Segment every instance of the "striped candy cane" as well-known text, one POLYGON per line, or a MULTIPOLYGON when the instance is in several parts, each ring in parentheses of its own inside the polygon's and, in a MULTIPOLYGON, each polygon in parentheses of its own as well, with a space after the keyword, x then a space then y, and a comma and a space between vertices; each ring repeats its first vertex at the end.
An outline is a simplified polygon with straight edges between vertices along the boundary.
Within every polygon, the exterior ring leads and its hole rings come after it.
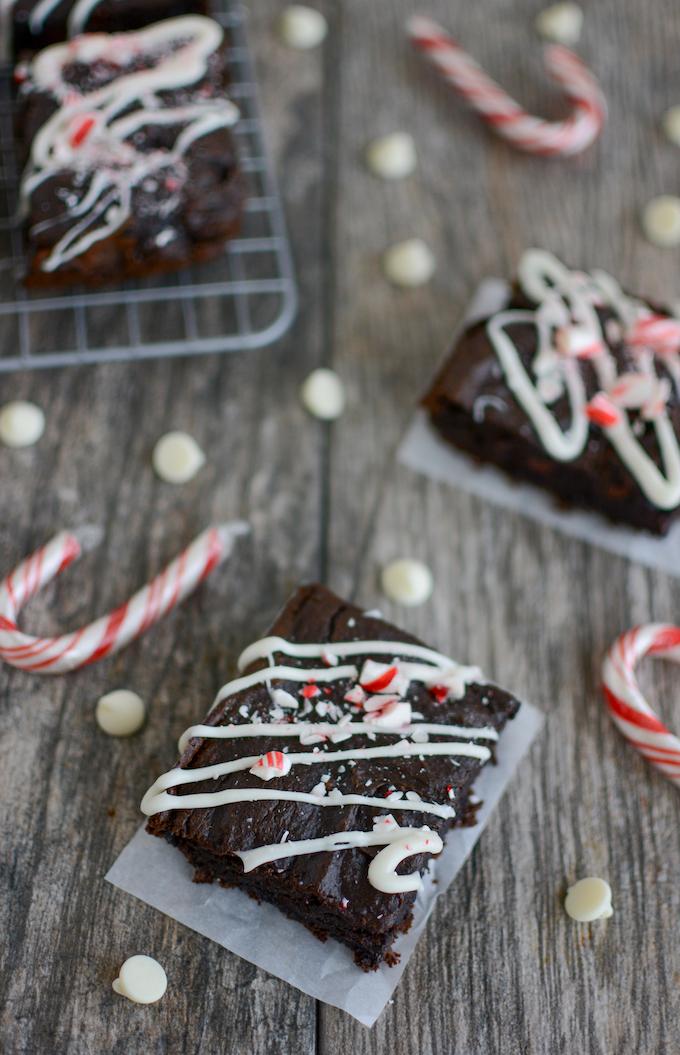
POLYGON ((680 739, 669 731, 643 696, 635 676, 635 669, 639 661, 646 656, 660 656, 680 663, 680 627, 667 624, 649 624, 629 630, 618 638, 607 654, 603 666, 603 689, 606 703, 613 721, 632 745, 676 786, 680 787, 680 739))
POLYGON ((172 610, 230 554, 235 539, 249 530, 243 522, 237 521, 206 530, 149 584, 111 613, 74 632, 53 638, 39 638, 23 633, 17 626, 18 613, 26 602, 81 555, 81 545, 75 534, 61 533, 21 563, 0 585, 0 657, 13 666, 23 670, 45 674, 58 674, 79 669, 117 652, 172 610))
POLYGON ((514 100, 435 22, 428 18, 416 15, 407 22, 407 31, 414 47, 427 57, 444 78, 495 131, 519 149, 544 156, 569 156, 582 152, 598 137, 606 118, 606 103, 598 82, 586 66, 571 50, 559 45, 546 47, 544 55, 547 71, 562 88, 572 107, 571 115, 562 121, 549 121, 530 115, 514 100))

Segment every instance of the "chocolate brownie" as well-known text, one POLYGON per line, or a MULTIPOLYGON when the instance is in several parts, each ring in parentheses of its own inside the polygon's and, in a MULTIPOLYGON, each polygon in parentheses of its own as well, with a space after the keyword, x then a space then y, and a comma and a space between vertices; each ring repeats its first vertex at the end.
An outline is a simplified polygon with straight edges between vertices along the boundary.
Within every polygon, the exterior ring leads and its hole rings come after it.
POLYGON ((667 533, 680 508, 680 322, 648 301, 628 295, 608 273, 571 271, 546 251, 529 250, 521 260, 518 279, 499 311, 466 329, 423 400, 432 425, 448 442, 482 461, 496 465, 515 478, 539 485, 566 503, 595 510, 616 521, 660 535, 667 533))
POLYGON ((177 846, 193 866, 197 882, 218 881, 273 904, 324 940, 330 936, 350 947, 357 963, 366 970, 397 961, 392 942, 410 926, 421 877, 452 827, 474 824, 477 805, 471 788, 484 763, 493 759, 499 733, 520 707, 515 697, 486 681, 477 668, 461 666, 379 618, 341 600, 319 584, 298 588, 263 640, 248 647, 239 659, 239 677, 222 688, 203 725, 191 727, 182 738, 183 753, 176 768, 159 779, 143 798, 142 810, 150 818, 147 830, 177 846))
POLYGON ((53 287, 83 283, 100 285, 178 268, 216 256, 239 228, 245 193, 231 127, 239 113, 228 97, 224 34, 218 23, 199 15, 168 20, 132 33, 82 36, 39 52, 28 66, 18 94, 17 137, 27 161, 21 181, 28 263, 27 284, 32 287, 53 287))
POLYGON ((208 14, 208 0, 0 0, 0 58, 16 57, 28 52, 33 52, 85 32, 121 32, 138 29, 164 19, 189 14, 208 14))

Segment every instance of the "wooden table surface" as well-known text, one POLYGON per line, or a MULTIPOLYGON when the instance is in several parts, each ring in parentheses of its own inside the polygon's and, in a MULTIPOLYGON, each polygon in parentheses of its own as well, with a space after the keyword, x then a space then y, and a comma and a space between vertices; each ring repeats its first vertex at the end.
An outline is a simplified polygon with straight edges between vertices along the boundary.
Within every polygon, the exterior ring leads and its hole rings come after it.
MULTIPOLYGON (((281 2, 259 0, 250 17, 271 149, 281 178, 300 286, 301 310, 294 327, 276 347, 249 354, 1 376, 0 401, 28 397, 45 407, 49 427, 39 446, 23 452, 1 449, 0 567, 7 569, 59 528, 97 522, 106 531, 101 547, 30 604, 24 623, 37 633, 78 626, 123 599, 206 524, 223 517, 247 517, 253 535, 199 593, 138 644, 81 674, 52 679, 1 670, 2 899, 1 1048, 10 1055, 365 1053, 461 1055, 674 1053, 680 1047, 680 796, 626 746, 605 715, 597 687, 602 652, 618 632, 637 621, 678 619, 680 584, 394 467, 393 450, 476 282, 486 274, 509 274, 523 248, 538 243, 580 266, 604 266, 632 289, 674 298, 680 275, 679 254, 646 244, 636 218, 653 194, 679 192, 679 153, 659 131, 659 116, 680 98, 680 17, 673 1, 604 0, 588 5, 581 53, 597 69, 610 103, 610 121, 600 142, 581 159, 549 162, 518 155, 486 133, 407 50, 402 30, 409 0, 323 0, 331 31, 323 50, 290 52, 277 41, 272 24, 281 2), (545 711, 549 719, 464 871, 440 903, 391 1003, 373 1030, 289 987, 104 883, 102 877, 140 823, 139 801, 150 781, 173 761, 176 734, 201 716, 241 647, 259 635, 295 583, 316 577, 390 615, 437 646, 472 662, 545 711), (436 572, 436 594, 422 610, 398 611, 380 595, 377 575, 383 561, 401 554, 423 557, 436 572), (179 489, 159 482, 149 468, 152 443, 168 428, 188 429, 208 453, 208 464, 195 481, 179 489), (414 235, 427 239, 439 264, 432 284, 411 293, 390 288, 380 273, 380 254, 389 243, 414 235), (367 174, 360 155, 371 136, 403 128, 415 134, 419 172, 404 182, 386 184, 367 174), (113 995, 110 984, 125 957, 142 949, 158 958, 171 978, 167 997, 149 1009, 113 995), (93 706, 100 693, 124 685, 149 700, 149 724, 131 740, 109 739, 95 726, 93 706), (297 400, 301 379, 318 364, 332 364, 347 384, 348 412, 331 428, 308 417, 297 400), (577 927, 560 907, 567 883, 590 873, 610 879, 615 913, 608 923, 577 927)), ((483 0, 463 5, 431 0, 429 6, 519 98, 549 114, 560 106, 544 78, 532 21, 541 0, 483 0)), ((645 684, 677 722, 677 674, 659 664, 645 670, 645 684)))

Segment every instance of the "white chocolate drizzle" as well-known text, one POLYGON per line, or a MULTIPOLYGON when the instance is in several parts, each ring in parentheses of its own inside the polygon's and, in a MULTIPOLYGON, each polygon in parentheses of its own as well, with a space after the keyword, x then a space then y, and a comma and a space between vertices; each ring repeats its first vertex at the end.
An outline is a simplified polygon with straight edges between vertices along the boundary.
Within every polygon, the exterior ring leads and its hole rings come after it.
POLYGON ((83 196, 64 203, 65 212, 47 223, 67 222, 67 229, 41 265, 49 273, 86 252, 91 246, 121 229, 131 215, 133 190, 150 177, 170 179, 178 192, 188 177, 184 155, 194 141, 218 129, 232 126, 238 118, 238 109, 224 97, 199 96, 183 105, 167 106, 161 94, 193 86, 205 76, 210 58, 223 42, 223 29, 213 20, 199 16, 185 16, 165 21, 132 33, 82 35, 71 42, 46 48, 30 63, 27 90, 48 91, 60 106, 36 133, 20 189, 24 211, 33 192, 47 180, 64 171, 74 172, 83 188, 83 196), (107 62, 123 68, 140 54, 149 57, 148 67, 132 70, 83 95, 63 78, 67 64, 107 62), (137 150, 135 136, 144 126, 177 126, 177 135, 171 149, 137 150))
MULTIPOLYGON (((299 644, 277 637, 267 637, 246 648, 238 660, 239 671, 265 660, 266 665, 228 683, 218 692, 214 706, 242 691, 261 685, 270 691, 270 708, 282 715, 275 701, 282 691, 296 703, 292 692, 272 682, 300 683, 299 695, 314 697, 317 685, 344 681, 356 691, 361 678, 385 683, 345 712, 340 707, 338 721, 305 721, 290 704, 282 720, 192 726, 180 737, 180 751, 184 751, 192 739, 290 738, 307 744, 361 737, 398 737, 395 743, 338 750, 267 752, 196 768, 176 767, 158 778, 145 795, 140 808, 146 816, 172 810, 212 808, 242 802, 297 802, 321 808, 355 806, 433 815, 449 821, 456 817, 450 788, 445 802, 425 802, 415 790, 390 788, 387 796, 344 794, 337 788, 327 789, 331 769, 307 792, 289 791, 282 787, 241 787, 191 794, 170 794, 169 790, 248 771, 264 780, 284 785, 287 774, 297 766, 329 765, 395 758, 469 757, 483 764, 491 758, 490 744, 499 738, 492 726, 474 727, 420 721, 404 697, 413 681, 432 687, 439 699, 461 697, 470 681, 485 681, 477 667, 463 667, 442 654, 419 645, 395 641, 355 641, 335 643, 299 644), (324 659, 326 667, 282 666, 275 659, 278 654, 300 660, 324 659), (357 666, 339 661, 355 656, 365 658, 361 674, 357 666), (390 721, 389 714, 408 715, 408 721, 390 721), (386 665, 368 657, 388 657, 386 665), (364 710, 364 720, 351 719, 364 710), (440 739, 428 743, 431 735, 440 739)), ((376 817, 373 832, 342 832, 319 839, 294 841, 280 840, 271 845, 238 852, 247 871, 267 862, 308 853, 378 845, 385 847, 370 864, 368 879, 376 889, 393 893, 419 889, 420 875, 398 876, 395 868, 410 855, 441 852, 441 838, 428 828, 400 827, 391 815, 376 817)), ((363 698, 350 690, 350 700, 363 698)))
MULTIPOLYGON (((550 253, 533 249, 524 253, 519 265, 519 282, 526 295, 538 305, 534 310, 510 309, 494 314, 486 323, 487 333, 503 369, 508 386, 529 417, 546 452, 557 461, 567 462, 578 458, 587 447, 591 420, 596 421, 649 501, 659 509, 674 509, 680 502, 680 446, 667 410, 670 387, 656 372, 653 350, 638 349, 634 374, 619 375, 616 360, 608 347, 606 331, 596 309, 605 307, 613 313, 624 337, 637 320, 653 314, 646 304, 625 294, 613 277, 597 269, 590 274, 569 270, 550 253), (615 410, 606 420, 590 415, 581 359, 587 359, 595 373, 601 394, 615 410), (539 347, 530 369, 525 366, 510 331, 512 326, 534 326, 539 347), (568 427, 563 430, 549 406, 560 396, 568 397, 571 417, 568 427), (661 468, 642 445, 638 433, 649 426, 655 430, 661 468), (627 382, 627 398, 616 395, 624 378, 627 382), (632 409, 641 411, 638 420, 632 423, 627 412, 632 409), (645 387, 629 384, 639 375, 646 383, 645 387)), ((680 356, 677 348, 662 358, 680 395, 680 356)))
MULTIPOLYGON (((441 852, 443 844, 439 835, 428 828, 403 828, 393 823, 376 825, 372 832, 360 831, 339 832, 322 838, 274 844, 238 853, 246 873, 263 864, 289 857, 321 852, 331 852, 359 847, 382 846, 386 847, 371 861, 368 872, 369 881, 374 888, 386 893, 398 893, 421 889, 423 884, 420 874, 398 875, 395 868, 409 856, 425 852, 436 854, 441 852)), ((392 818, 382 818, 386 821, 392 818)))

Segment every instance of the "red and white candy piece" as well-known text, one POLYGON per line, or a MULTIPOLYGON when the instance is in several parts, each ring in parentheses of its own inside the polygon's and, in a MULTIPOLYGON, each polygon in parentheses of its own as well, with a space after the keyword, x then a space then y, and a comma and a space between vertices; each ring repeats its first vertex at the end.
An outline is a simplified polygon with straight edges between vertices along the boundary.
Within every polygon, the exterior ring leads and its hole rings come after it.
POLYGON ((22 633, 17 624, 18 612, 35 594, 81 555, 81 545, 75 534, 61 533, 21 563, 0 585, 0 658, 16 668, 43 674, 58 674, 78 669, 117 652, 167 614, 193 591, 231 552, 234 540, 248 530, 244 522, 234 522, 207 529, 149 584, 111 613, 74 632, 57 637, 41 638, 22 633))
POLYGON ((639 317, 634 323, 625 337, 627 342, 633 348, 647 348, 659 354, 680 353, 680 320, 672 317, 655 314, 639 317))
POLYGON ((661 657, 680 663, 680 627, 668 624, 648 624, 634 628, 620 636, 607 653, 603 666, 603 692, 610 715, 621 732, 636 749, 676 786, 680 788, 680 739, 667 728, 644 697, 636 680, 635 669, 640 660, 647 656, 661 657))
POLYGON ((603 393, 598 393, 586 404, 585 413, 589 420, 603 428, 609 428, 621 423, 622 419, 622 414, 615 404, 608 396, 603 393))
POLYGON ((344 700, 356 706, 362 706, 367 698, 366 692, 362 689, 360 685, 355 685, 344 695, 344 700))
POLYGON ((410 683, 408 677, 400 671, 398 664, 382 664, 369 659, 364 662, 359 678, 359 685, 368 693, 395 693, 400 696, 406 693, 410 683))
POLYGON ((568 358, 576 358, 586 360, 595 358, 604 352, 604 344, 587 327, 576 325, 569 325, 557 330, 555 338, 556 347, 559 353, 568 358))
POLYGON ((397 697, 383 696, 370 697, 364 706, 367 712, 365 719, 366 723, 379 727, 405 727, 411 725, 412 715, 412 708, 410 703, 401 700, 397 697))
POLYGON ((549 121, 529 114, 491 78, 483 70, 473 58, 433 20, 417 15, 408 20, 407 31, 412 43, 435 67, 453 89, 458 92, 492 129, 519 149, 544 156, 570 156, 582 152, 599 136, 606 118, 606 103, 597 80, 575 53, 561 45, 550 45, 544 52, 546 70, 563 90, 572 108, 571 114, 562 121, 549 121))
POLYGON ((265 781, 275 778, 287 775, 291 768, 291 761, 283 752, 274 750, 268 752, 260 758, 249 771, 253 775, 258 777, 265 781))

